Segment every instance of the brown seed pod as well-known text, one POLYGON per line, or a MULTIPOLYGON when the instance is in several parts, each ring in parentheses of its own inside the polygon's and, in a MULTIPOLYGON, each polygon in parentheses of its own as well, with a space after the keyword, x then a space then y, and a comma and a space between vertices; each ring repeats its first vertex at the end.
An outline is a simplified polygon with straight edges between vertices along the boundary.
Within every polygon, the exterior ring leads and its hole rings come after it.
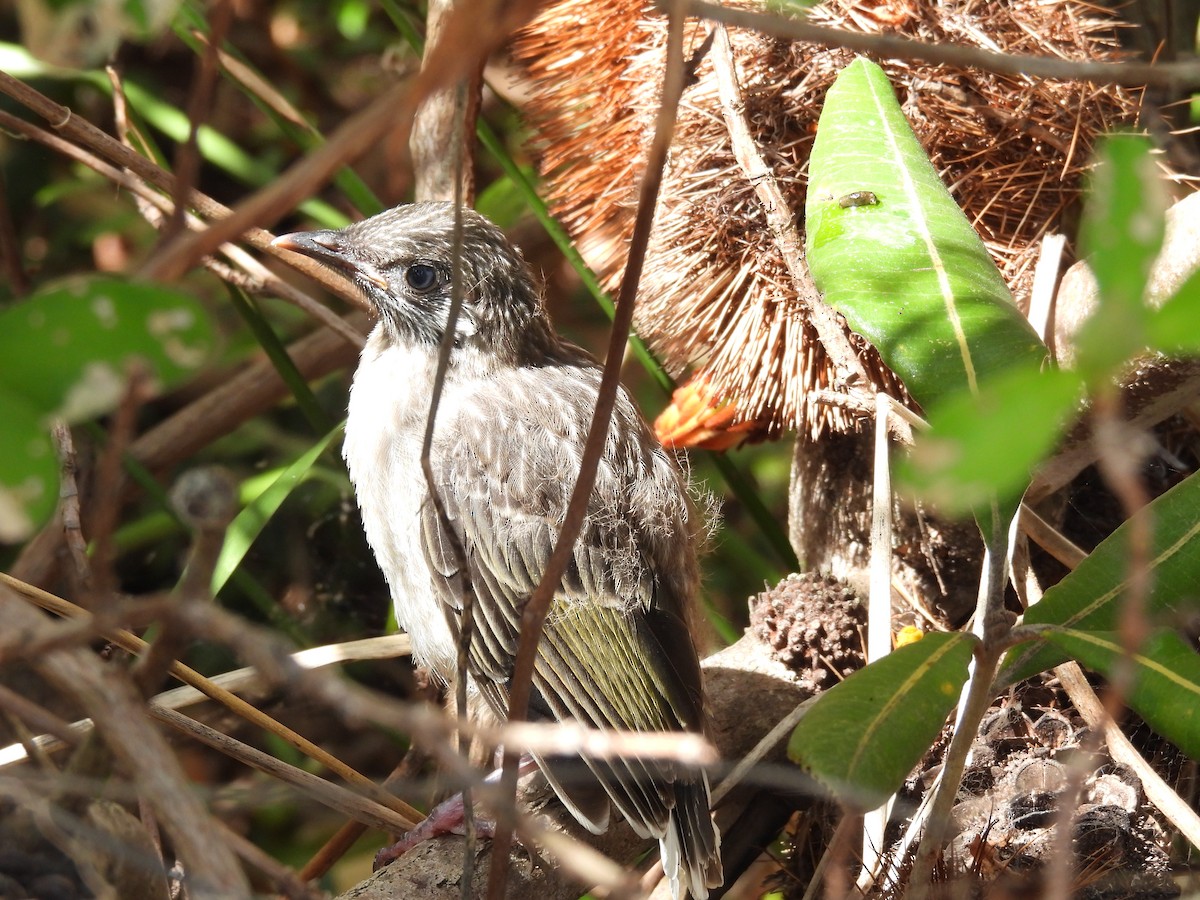
MULTIPOLYGON (((815 388, 841 388, 801 303, 755 188, 757 174, 740 167, 734 154, 710 51, 683 97, 638 301, 637 328, 675 374, 699 368, 719 398, 736 406, 735 422, 759 421, 769 433, 795 427, 810 437, 853 427, 855 420, 846 410, 810 401, 815 388)), ((1123 88, 1015 76, 896 60, 880 60, 915 131, 1021 302, 1042 234, 1058 228, 1075 203, 1095 134, 1134 122, 1138 94, 1123 88)), ((530 111, 552 208, 610 289, 619 281, 632 225, 634 200, 657 105, 665 53, 666 21, 640 0, 562 0, 547 7, 514 47, 535 85, 530 111)), ((1083 60, 1119 58, 1114 21, 1085 0, 928 3, 912 0, 828 0, 810 10, 813 22, 842 28, 1083 60)), ((730 35, 740 108, 761 155, 797 222, 804 206, 804 172, 823 98, 834 77, 853 57, 852 53, 732 29, 730 35)), ((895 379, 860 340, 853 343, 875 388, 899 392, 895 379)), ((712 25, 696 21, 688 28, 686 54, 700 45, 712 25)))

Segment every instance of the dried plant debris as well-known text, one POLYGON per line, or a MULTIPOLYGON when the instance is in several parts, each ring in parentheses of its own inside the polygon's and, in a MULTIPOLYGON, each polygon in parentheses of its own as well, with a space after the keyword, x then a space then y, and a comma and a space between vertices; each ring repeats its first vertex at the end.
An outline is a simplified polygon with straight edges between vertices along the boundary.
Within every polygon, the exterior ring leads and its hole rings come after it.
MULTIPOLYGON (((1168 897, 1179 893, 1171 878, 1171 838, 1144 794, 1139 777, 1127 766, 1115 764, 1049 678, 1027 681, 1010 697, 1000 700, 985 719, 974 742, 952 815, 951 837, 945 849, 940 874, 947 896, 1034 896, 1043 893, 1052 867, 1064 863, 1063 852, 1069 850, 1067 880, 1072 898, 1168 897), (1069 822, 1070 841, 1059 843, 1056 830, 1061 822, 1069 822)), ((916 803, 936 776, 938 760, 933 754, 911 778, 900 807, 916 803)), ((882 889, 883 896, 903 896, 904 874, 899 881, 882 889)))
POLYGON ((844 583, 829 575, 806 573, 789 575, 774 587, 750 599, 750 626, 754 634, 774 651, 774 655, 785 665, 797 672, 813 693, 829 688, 864 665, 863 637, 867 613, 857 594, 844 583))
MULTIPOLYGON (((842 408, 809 401, 813 389, 832 386, 829 362, 801 306, 750 179, 733 157, 711 59, 704 59, 683 98, 641 289, 637 327, 676 375, 699 368, 724 398, 737 406, 737 421, 757 421, 770 434, 792 427, 812 437, 853 427, 856 418, 842 408)), ((1029 281, 1039 239, 1047 231, 1063 227, 1077 199, 1095 135, 1135 121, 1139 93, 1122 88, 1037 79, 882 59, 912 126, 954 195, 970 216, 1020 301, 1029 281)), ((550 6, 526 30, 514 49, 535 86, 529 107, 552 208, 610 289, 618 283, 633 222, 634 200, 657 105, 665 51, 666 22, 643 0, 563 0, 550 6)), ((1084 0, 920 3, 915 0, 827 0, 811 9, 812 21, 843 28, 1081 60, 1119 59, 1115 20, 1084 0)), ((733 30, 730 35, 745 117, 774 178, 798 218, 804 203, 804 172, 824 94, 852 53, 733 30)), ((690 23, 685 53, 696 49, 709 31, 707 23, 690 23)), ((881 389, 895 388, 880 366, 867 366, 881 389)))

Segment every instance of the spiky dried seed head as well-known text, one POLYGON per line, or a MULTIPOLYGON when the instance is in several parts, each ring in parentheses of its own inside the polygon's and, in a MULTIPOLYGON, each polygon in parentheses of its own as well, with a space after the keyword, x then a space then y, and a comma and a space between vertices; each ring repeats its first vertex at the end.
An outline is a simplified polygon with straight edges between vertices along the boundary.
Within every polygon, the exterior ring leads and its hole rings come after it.
MULTIPOLYGON (((711 62, 705 59, 684 96, 659 203, 639 301, 637 328, 677 375, 690 367, 702 370, 723 400, 736 403, 738 421, 762 421, 769 432, 793 427, 812 437, 855 425, 847 411, 808 401, 813 389, 835 386, 826 354, 805 318, 751 182, 733 158, 711 62)), ((1077 198, 1095 135, 1135 120, 1139 94, 1130 90, 883 59, 909 121, 955 196, 975 224, 1019 300, 1024 298, 1041 235, 1061 227, 1077 198)), ((619 281, 632 225, 635 196, 657 105, 665 55, 666 23, 644 0, 562 0, 551 5, 527 28, 515 49, 537 88, 530 106, 554 212, 568 228, 582 253, 612 289, 619 281)), ((813 22, 849 29, 1085 60, 1120 58, 1113 19, 1086 0, 922 3, 911 0, 827 0, 809 11, 813 22)), ((853 54, 732 29, 730 36, 749 125, 793 211, 803 210, 806 164, 824 94, 853 54)), ((896 390, 895 380, 871 350, 861 350, 875 388, 896 390)), ((708 25, 690 24, 686 53, 703 41, 708 25)))

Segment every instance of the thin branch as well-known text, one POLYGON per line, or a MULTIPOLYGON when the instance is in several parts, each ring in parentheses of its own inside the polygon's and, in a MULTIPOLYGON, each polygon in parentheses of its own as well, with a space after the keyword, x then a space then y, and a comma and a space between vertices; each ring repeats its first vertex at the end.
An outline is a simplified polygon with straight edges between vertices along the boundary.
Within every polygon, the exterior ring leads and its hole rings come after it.
POLYGON ((219 70, 215 49, 222 43, 232 21, 233 7, 231 0, 215 0, 210 6, 207 16, 211 29, 213 42, 205 47, 205 52, 201 55, 191 88, 186 112, 189 125, 187 139, 177 147, 173 167, 176 178, 176 188, 172 197, 175 209, 164 230, 162 242, 155 252, 162 252, 185 228, 184 218, 186 198, 198 179, 202 159, 198 145, 198 132, 211 113, 212 99, 219 70))
MULTIPOLYGON (((789 18, 696 0, 684 0, 684 14, 788 39, 845 48, 883 58, 903 59, 957 67, 982 69, 993 73, 1136 87, 1155 85, 1181 90, 1200 88, 1200 62, 1152 63, 1126 62, 1114 63, 1066 60, 1057 57, 1002 53, 964 45, 947 43, 932 44, 894 35, 870 34, 814 25, 801 18, 789 18)), ((667 0, 658 0, 658 7, 669 6, 667 0)))
POLYGON ((367 798, 316 775, 293 766, 178 712, 152 706, 149 713, 154 719, 216 750, 226 756, 295 788, 319 803, 371 827, 383 830, 408 830, 411 826, 410 817, 401 814, 374 800, 367 798))
MULTIPOLYGON (((279 737, 312 759, 320 763, 379 803, 397 812, 408 821, 411 829, 423 816, 404 802, 379 788, 374 782, 304 737, 182 663, 174 662, 168 668, 172 676, 198 690, 244 719, 279 737)), ((90 614, 75 605, 33 586, 19 581, 4 573, 0 573, 0 583, 37 605, 64 617, 85 618, 90 614)), ((102 636, 129 652, 139 655, 147 651, 147 643, 132 633, 120 629, 106 630, 102 636)), ((240 627, 246 636, 245 622, 240 627)))
MULTIPOLYGON (((667 54, 660 107, 640 189, 637 210, 625 271, 615 309, 612 330, 593 415, 580 463, 579 473, 552 552, 540 582, 522 610, 519 645, 510 681, 508 721, 523 721, 527 715, 537 650, 548 610, 574 551, 575 542, 582 526, 609 431, 638 288, 679 103, 686 81, 683 41, 684 18, 678 8, 671 9, 667 54)), ((493 865, 489 875, 488 896, 494 900, 504 896, 512 831, 499 825, 493 846, 493 865)), ((504 796, 515 797, 519 754, 512 747, 505 747, 502 786, 504 796)))
MULTIPOLYGON (((64 694, 71 697, 95 720, 102 739, 166 828, 196 885, 197 896, 248 897, 250 892, 236 859, 223 842, 166 741, 146 720, 143 707, 129 683, 101 663, 89 650, 59 651, 33 662, 39 673, 64 694)), ((10 592, 0 589, 0 605, 6 629, 23 631, 34 636, 53 626, 44 617, 10 592)))

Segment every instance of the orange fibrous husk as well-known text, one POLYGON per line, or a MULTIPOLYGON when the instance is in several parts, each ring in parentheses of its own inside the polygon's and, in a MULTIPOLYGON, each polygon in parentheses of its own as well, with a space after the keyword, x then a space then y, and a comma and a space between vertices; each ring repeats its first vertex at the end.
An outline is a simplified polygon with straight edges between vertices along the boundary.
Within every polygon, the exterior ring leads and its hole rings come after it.
MULTIPOLYGON (((639 293, 635 326, 675 374, 698 368, 721 399, 735 408, 734 422, 758 422, 770 433, 793 428, 810 437, 855 427, 858 419, 844 407, 810 401, 816 388, 841 389, 777 247, 752 182, 734 158, 711 60, 704 58, 683 96, 639 293)), ((1139 92, 1115 86, 1059 81, 895 60, 879 60, 896 89, 902 108, 944 180, 979 232, 1020 303, 1025 301, 1040 238, 1060 228, 1077 201, 1095 135, 1135 121, 1139 92)), ((527 69, 534 91, 529 110, 551 207, 610 290, 621 280, 637 192, 656 112, 665 57, 666 21, 642 0, 562 0, 547 7, 519 38, 513 52, 527 69)), ((1081 60, 1120 59, 1114 20, 1088 2, 1030 0, 926 2, 915 0, 828 0, 811 9, 813 22, 849 29, 1081 60)), ((746 120, 797 221, 802 218, 807 160, 824 94, 853 53, 733 29, 730 37, 746 120)), ((903 389, 870 348, 851 336, 875 388, 903 397, 903 389)), ((687 30, 685 55, 699 46, 711 25, 692 21, 687 30)))

